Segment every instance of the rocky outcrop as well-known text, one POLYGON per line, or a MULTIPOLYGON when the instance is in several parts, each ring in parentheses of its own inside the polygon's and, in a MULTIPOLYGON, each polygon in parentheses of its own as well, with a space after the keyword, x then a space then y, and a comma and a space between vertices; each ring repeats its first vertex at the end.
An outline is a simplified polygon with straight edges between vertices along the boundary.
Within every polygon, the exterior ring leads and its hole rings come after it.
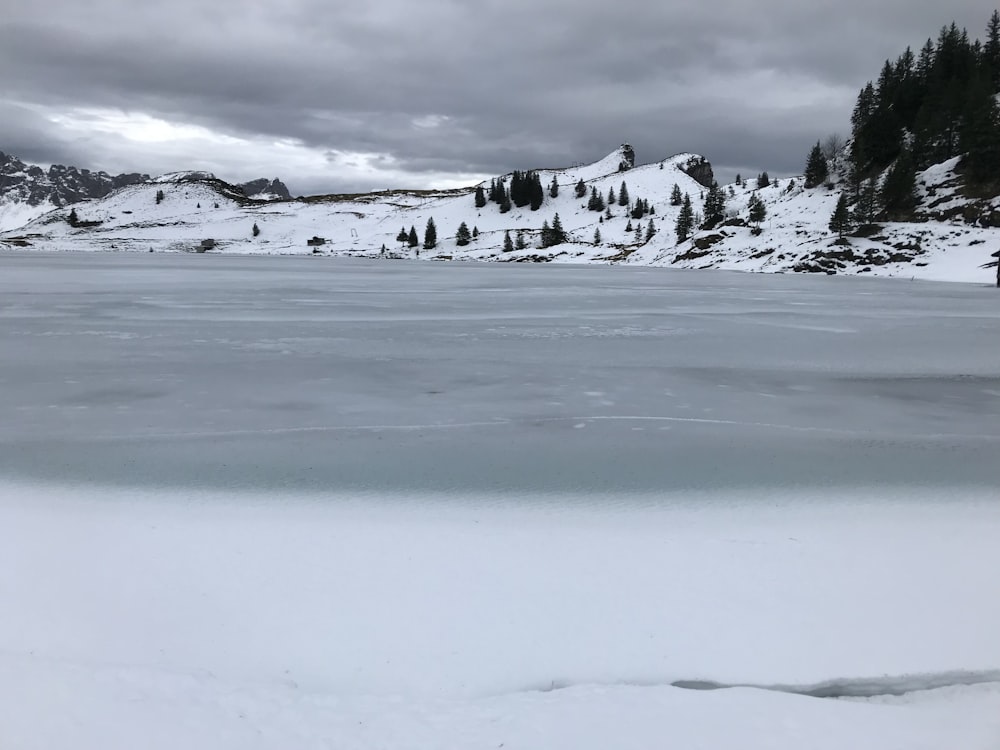
POLYGON ((34 206, 49 202, 58 207, 88 199, 104 197, 116 189, 148 180, 150 176, 136 173, 111 176, 105 172, 95 172, 70 166, 54 165, 45 170, 40 167, 26 164, 15 157, 0 152, 0 197, 34 206))
MULTIPOLYGON (((38 166, 26 164, 16 157, 0 152, 0 198, 8 203, 22 203, 32 207, 47 204, 60 207, 86 200, 102 198, 119 188, 150 181, 150 175, 135 173, 112 175, 102 171, 95 172, 70 166, 54 165, 46 170, 38 166)), ((247 197, 275 198, 290 199, 290 194, 286 186, 278 179, 262 178, 235 186, 247 197)), ((212 175, 205 173, 184 173, 186 179, 214 179, 212 175)))
POLYGON ((625 143, 620 146, 621 159, 619 165, 619 171, 627 171, 631 169, 635 166, 635 154, 633 149, 629 144, 625 143))
POLYGON ((278 179, 269 180, 266 178, 261 178, 256 180, 238 185, 248 197, 253 198, 261 196, 274 197, 289 200, 291 196, 286 186, 278 179))
POLYGON ((680 168, 693 179, 706 188, 711 186, 715 179, 712 167, 709 161, 701 156, 694 156, 680 168))

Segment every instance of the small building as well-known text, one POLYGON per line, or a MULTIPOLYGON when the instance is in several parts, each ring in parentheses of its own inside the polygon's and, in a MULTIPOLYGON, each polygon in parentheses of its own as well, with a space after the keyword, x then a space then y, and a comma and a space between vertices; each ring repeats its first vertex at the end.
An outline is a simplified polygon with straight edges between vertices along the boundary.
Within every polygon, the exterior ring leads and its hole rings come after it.
POLYGON ((312 247, 317 247, 322 246, 326 244, 326 239, 318 236, 314 236, 307 240, 307 246, 312 247))
POLYGON ((200 244, 196 250, 199 253, 203 253, 214 248, 217 242, 213 239, 203 239, 200 244))

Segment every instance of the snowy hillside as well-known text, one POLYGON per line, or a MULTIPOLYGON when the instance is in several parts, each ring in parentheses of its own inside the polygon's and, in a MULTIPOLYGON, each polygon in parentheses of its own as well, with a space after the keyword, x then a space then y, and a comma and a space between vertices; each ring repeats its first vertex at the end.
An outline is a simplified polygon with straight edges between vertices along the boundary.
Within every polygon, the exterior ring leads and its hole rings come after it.
MULTIPOLYGON (((716 230, 697 232, 692 240, 679 247, 664 247, 650 261, 657 265, 668 263, 687 268, 720 268, 759 272, 807 272, 865 274, 954 281, 989 282, 995 272, 981 267, 1000 244, 1000 229, 969 224, 963 218, 963 209, 971 203, 956 193, 955 159, 918 174, 918 193, 921 203, 918 222, 880 222, 865 236, 848 236, 841 240, 828 227, 840 193, 840 186, 805 189, 801 177, 773 181, 770 186, 755 192, 755 180, 749 180, 742 186, 726 186, 731 218, 716 230), (764 201, 768 214, 757 235, 748 219, 747 203, 754 192, 764 201)), ((993 199, 991 209, 1000 206, 1000 200, 993 199)))
POLYGON ((0 232, 14 230, 24 225, 54 209, 54 204, 47 200, 40 204, 34 205, 21 201, 4 197, 0 199, 0 232))
POLYGON ((727 220, 717 229, 696 232, 689 240, 678 244, 674 230, 680 208, 672 199, 676 189, 690 196, 695 211, 700 212, 706 187, 705 173, 689 168, 705 160, 689 153, 629 169, 635 157, 626 145, 593 164, 536 171, 546 195, 537 212, 527 206, 502 213, 497 203, 475 207, 475 188, 447 191, 397 191, 276 201, 251 200, 225 183, 203 173, 176 173, 118 190, 104 198, 75 205, 77 225, 69 224, 70 207, 56 209, 1 237, 7 244, 50 250, 198 251, 203 240, 214 240, 210 252, 273 254, 305 253, 444 260, 527 261, 634 264, 694 268, 722 268, 759 272, 806 272, 868 274, 988 283, 993 271, 981 268, 1000 240, 1000 229, 969 226, 961 216, 966 200, 956 196, 953 161, 927 170, 919 176, 924 211, 936 219, 920 223, 886 223, 864 237, 837 238, 827 227, 839 194, 836 188, 803 189, 801 178, 775 180, 757 191, 755 179, 724 187, 727 220), (558 216, 568 241, 542 248, 542 224, 552 225, 558 216), (748 201, 754 193, 765 203, 767 216, 758 229, 748 222, 748 201), (430 218, 437 228, 437 246, 423 249, 424 230, 430 218), (587 207, 594 190, 607 203, 611 192, 616 200, 600 212, 587 207), (464 221, 473 237, 469 244, 459 247, 455 235, 464 221), (397 238, 412 227, 421 241, 415 248, 397 238), (641 199, 650 212, 633 219, 632 207, 641 199), (618 201, 624 184, 628 195, 627 206, 618 201), (504 251, 507 232, 516 249, 504 251), (578 198, 576 187, 582 182, 586 193, 578 198), (559 194, 549 194, 554 179, 559 194))

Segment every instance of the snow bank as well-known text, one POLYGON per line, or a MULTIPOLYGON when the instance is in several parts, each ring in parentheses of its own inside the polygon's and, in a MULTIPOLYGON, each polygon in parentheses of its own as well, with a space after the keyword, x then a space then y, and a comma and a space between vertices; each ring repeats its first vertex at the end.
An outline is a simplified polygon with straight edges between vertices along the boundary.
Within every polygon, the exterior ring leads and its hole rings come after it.
POLYGON ((1000 693, 988 686, 969 689, 916 710, 890 705, 862 705, 743 689, 695 694, 669 686, 678 679, 791 684, 833 679, 1000 666, 1000 602, 988 596, 999 561, 1000 509, 983 496, 902 498, 888 503, 883 495, 682 497, 593 503, 527 497, 519 508, 488 497, 241 496, 115 491, 8 485, 0 491, 0 644, 0 734, 21 739, 15 747, 130 747, 145 735, 147 747, 273 747, 331 741, 340 746, 522 746, 643 747, 666 738, 723 747, 739 736, 742 747, 925 746, 953 738, 965 748, 986 747, 1000 712, 1000 693))

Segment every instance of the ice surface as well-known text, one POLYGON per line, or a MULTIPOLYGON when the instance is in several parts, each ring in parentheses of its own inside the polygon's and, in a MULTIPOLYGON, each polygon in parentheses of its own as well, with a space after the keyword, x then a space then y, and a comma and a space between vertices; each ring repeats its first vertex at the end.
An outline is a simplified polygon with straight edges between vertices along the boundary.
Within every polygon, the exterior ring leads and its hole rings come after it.
POLYGON ((948 674, 990 674, 1000 667, 1000 597, 995 596, 1000 534, 1000 358, 996 291, 970 285, 689 272, 623 267, 515 267, 212 256, 3 254, 0 258, 0 738, 18 748, 555 747, 808 747, 993 748, 1000 737, 1000 696, 994 683, 863 702, 830 700, 742 688, 702 693, 670 687, 676 681, 797 686, 849 681, 944 685, 948 674))
POLYGON ((29 479, 300 490, 608 492, 791 486, 998 486, 1000 482, 1000 311, 995 290, 968 285, 687 272, 623 267, 500 267, 297 258, 118 255, 4 256, 0 288, 0 351, 4 353, 0 473, 29 479))

